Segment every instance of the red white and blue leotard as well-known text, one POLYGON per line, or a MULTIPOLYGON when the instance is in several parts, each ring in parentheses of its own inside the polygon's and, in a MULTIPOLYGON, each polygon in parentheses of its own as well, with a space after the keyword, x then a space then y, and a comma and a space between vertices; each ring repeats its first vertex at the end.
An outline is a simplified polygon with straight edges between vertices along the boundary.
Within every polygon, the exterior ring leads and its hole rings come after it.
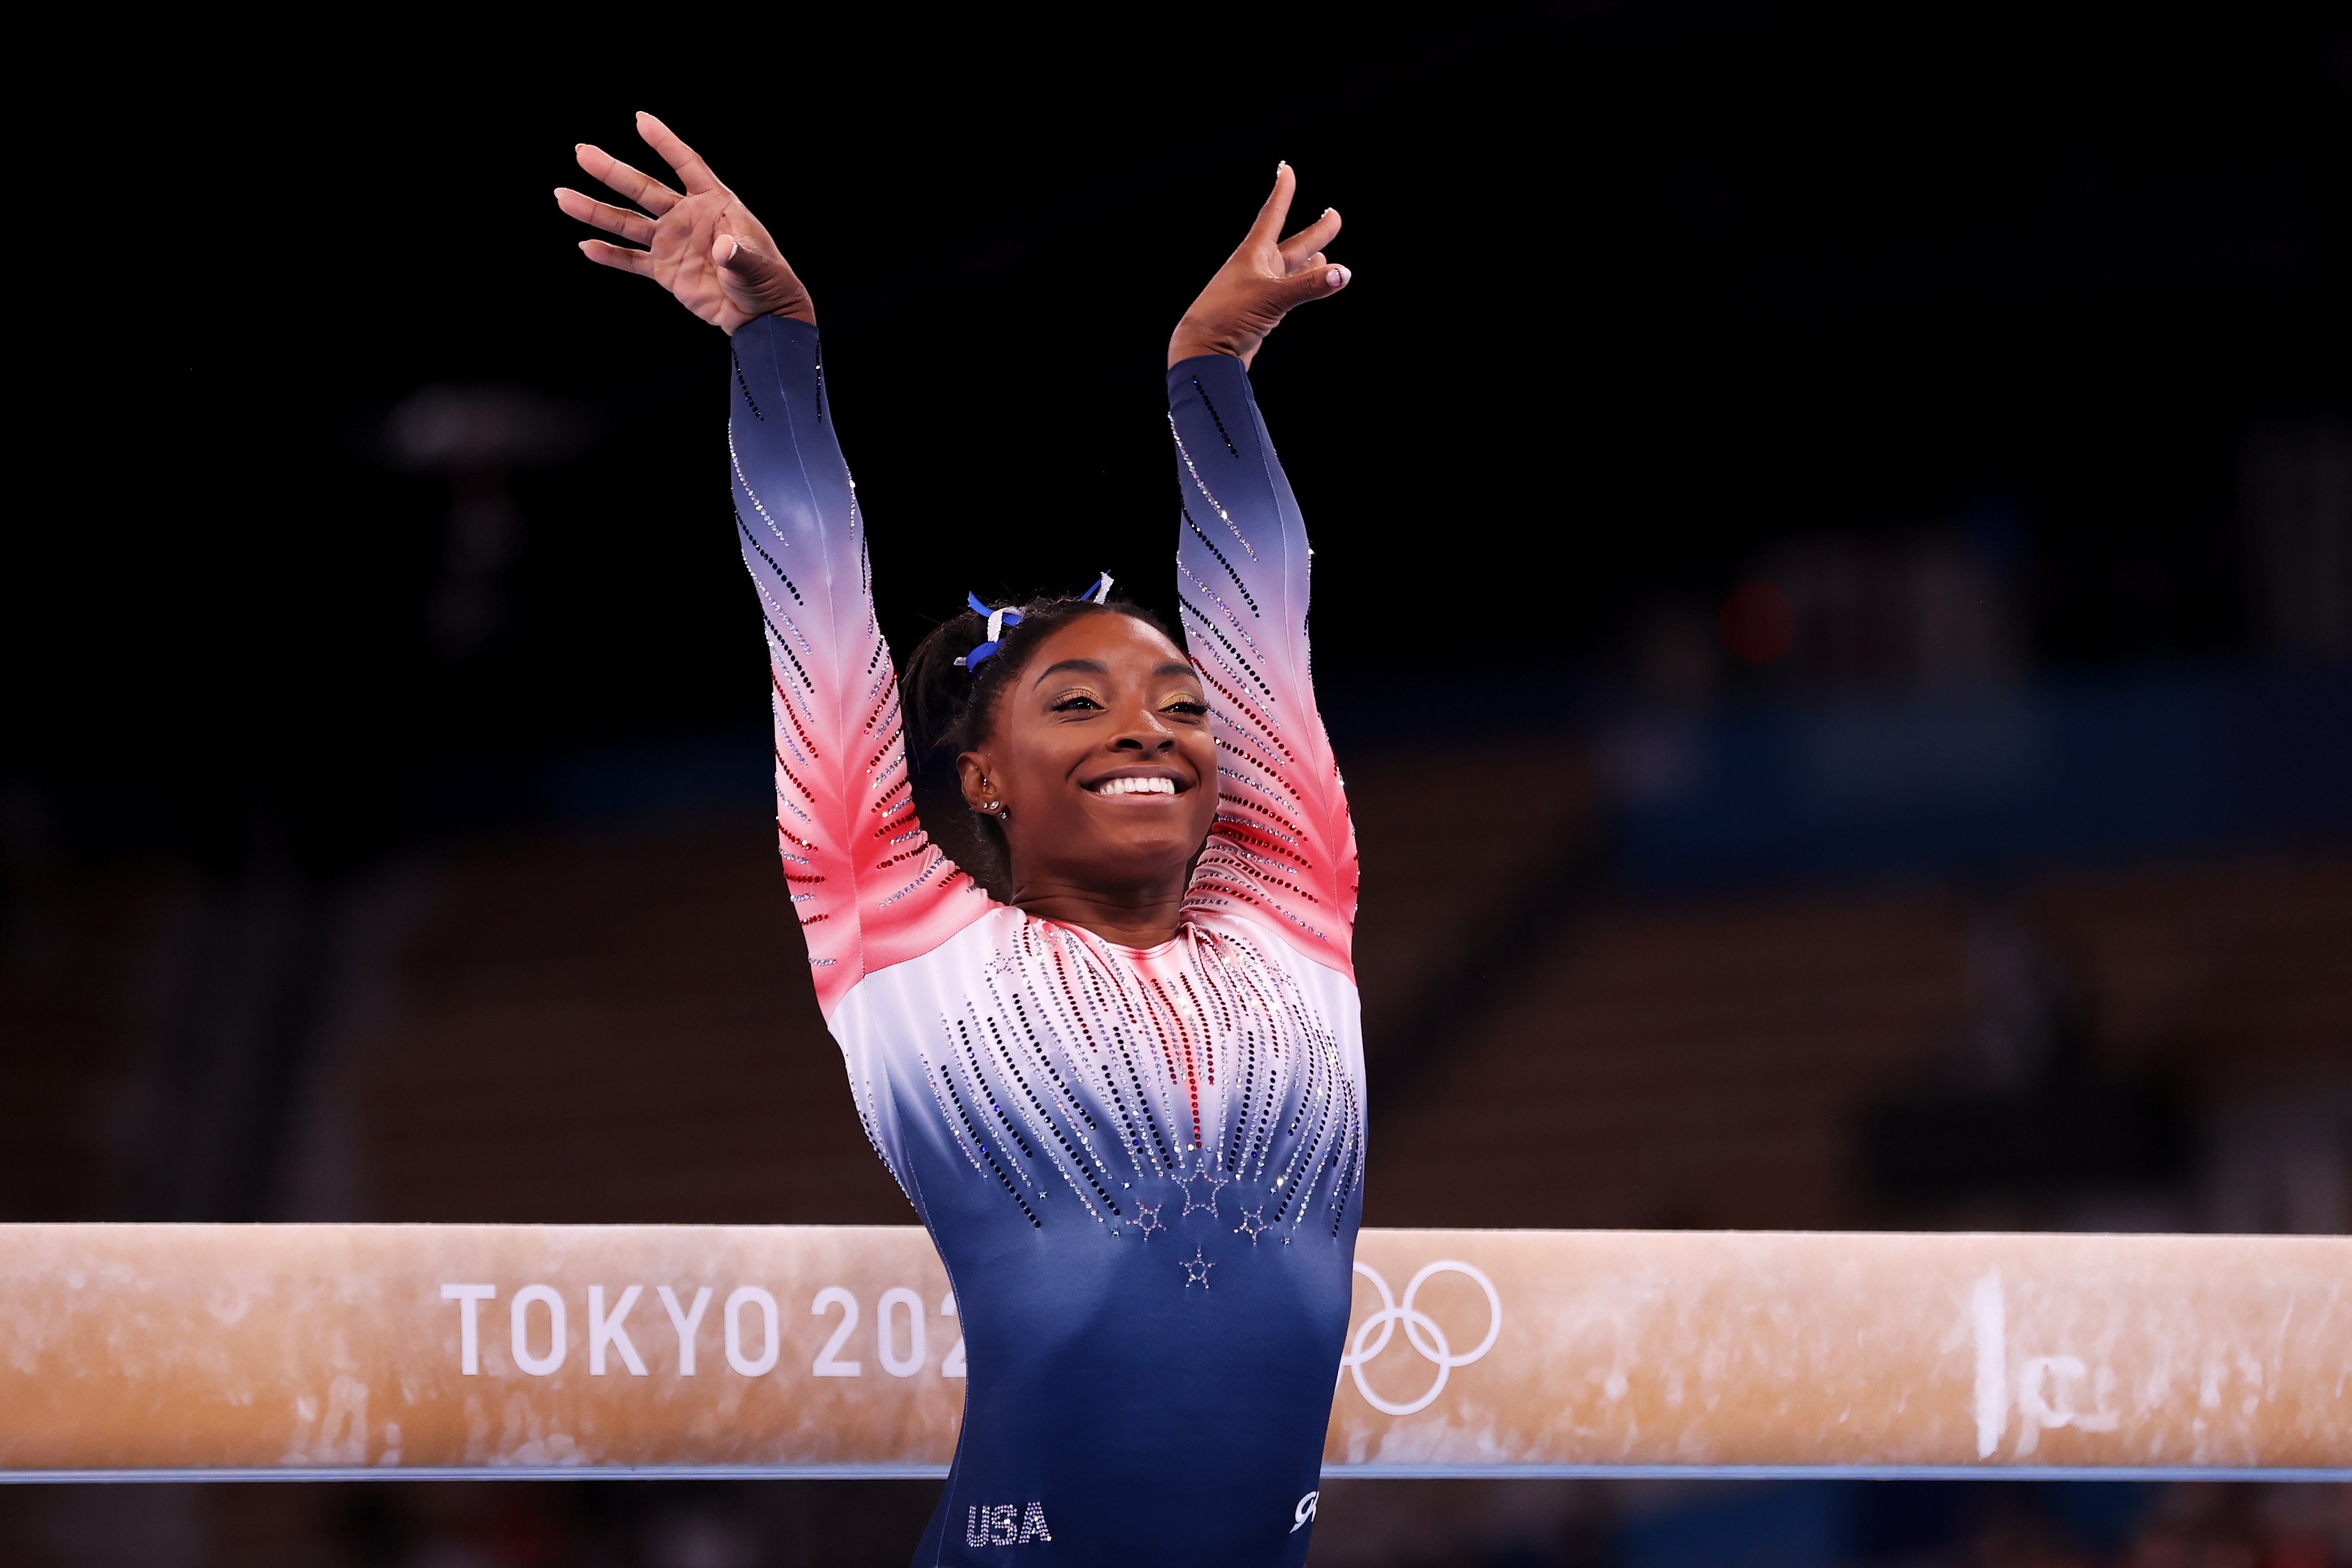
POLYGON ((1302 1563, 1349 1300, 1364 1152, 1360 1007, 1349 956, 1358 862, 1344 792, 1313 697, 1306 631, 1310 556, 1299 514, 1237 360, 1186 360, 1168 373, 1183 513, 1178 562, 1184 636, 1207 690, 1219 756, 1220 805, 1173 940, 1139 951, 994 901, 927 839, 913 809, 895 672, 873 611, 865 527, 826 403, 816 329, 772 317, 738 332, 730 444, 742 550, 764 611, 772 665, 780 847, 817 989, 870 1137, 920 1215, 949 1269, 968 1349, 967 1396, 958 1456, 918 1563, 1272 1565, 1302 1563))

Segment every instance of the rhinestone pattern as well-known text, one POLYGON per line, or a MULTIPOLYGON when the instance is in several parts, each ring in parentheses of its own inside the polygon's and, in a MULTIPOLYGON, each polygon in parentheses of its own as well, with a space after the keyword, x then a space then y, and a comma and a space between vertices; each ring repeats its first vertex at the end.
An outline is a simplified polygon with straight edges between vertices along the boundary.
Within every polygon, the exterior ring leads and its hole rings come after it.
MULTIPOLYGON (((1336 1227, 1362 1178, 1364 1141, 1356 1050, 1294 967, 1253 926, 1223 919, 1190 924, 1174 942, 1148 955, 1113 946, 1081 931, 1002 908, 940 955, 967 977, 955 990, 926 989, 924 1000, 961 1002, 940 1011, 937 1032, 919 1045, 921 1080, 932 1110, 973 1176, 997 1186, 1032 1227, 1073 1209, 1113 1236, 1144 1238, 1197 1212, 1224 1219, 1219 1198, 1231 1187, 1267 1217, 1259 1223, 1336 1227), (984 945, 990 956, 975 963, 967 953, 984 945)), ((914 983, 918 977, 884 974, 874 984, 914 983)))

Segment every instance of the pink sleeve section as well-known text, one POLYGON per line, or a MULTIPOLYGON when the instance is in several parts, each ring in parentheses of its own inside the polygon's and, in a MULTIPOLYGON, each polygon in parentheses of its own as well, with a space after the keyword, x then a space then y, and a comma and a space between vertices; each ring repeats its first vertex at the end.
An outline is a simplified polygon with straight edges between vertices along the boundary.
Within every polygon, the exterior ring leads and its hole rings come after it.
POLYGON ((905 751, 897 674, 874 612, 863 522, 824 399, 820 342, 814 326, 769 317, 733 337, 735 393, 729 432, 735 510, 743 559, 761 601, 771 665, 779 844, 787 885, 803 932, 820 1004, 828 1018, 865 974, 929 952, 989 909, 987 896, 929 841, 916 817, 905 751))
POLYGON ((1241 913, 1269 927, 1307 956, 1352 977, 1351 938, 1357 902, 1358 858, 1344 789, 1315 700, 1307 626, 1311 555, 1302 518, 1237 359, 1206 356, 1181 361, 1169 371, 1170 407, 1183 504, 1178 567, 1181 613, 1188 649, 1206 685, 1220 753, 1221 795, 1217 821, 1193 878, 1189 904, 1241 913))

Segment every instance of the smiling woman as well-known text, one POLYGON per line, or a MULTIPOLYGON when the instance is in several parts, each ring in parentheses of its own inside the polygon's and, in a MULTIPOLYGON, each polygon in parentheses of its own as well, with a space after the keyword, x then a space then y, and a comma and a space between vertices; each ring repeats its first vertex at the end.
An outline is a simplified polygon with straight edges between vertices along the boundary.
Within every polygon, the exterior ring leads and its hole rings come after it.
POLYGON ((1251 392, 1245 367, 1286 310, 1347 285, 1320 252, 1339 229, 1334 212, 1281 240, 1295 180, 1286 164, 1250 233, 1177 326, 1167 378, 1182 504, 1178 567, 1186 646, 1109 592, 973 610, 937 630, 910 663, 908 689, 923 746, 952 753, 964 800, 1003 864, 1001 902, 933 843, 917 818, 899 691, 872 606, 865 528, 826 401, 814 304, 761 225, 667 128, 644 115, 638 126, 685 188, 678 192, 586 145, 580 164, 645 212, 558 192, 564 211, 646 249, 584 241, 591 260, 652 277, 734 340, 730 451, 741 549, 763 607, 772 665, 780 847, 816 985, 869 1135, 928 1227, 954 1284, 970 1375, 955 1465, 917 1563, 997 1562, 1013 1546, 1043 1563, 1274 1565, 1305 1562, 1349 1298, 1364 1153, 1360 1009, 1349 954, 1357 879, 1353 830, 1308 676, 1307 538, 1251 392))
POLYGON ((1188 873, 1214 821, 1216 756, 1201 677, 1156 619, 1134 604, 1110 600, 1107 577, 1088 597, 1038 599, 984 616, 976 609, 935 628, 911 656, 904 681, 917 752, 951 756, 977 835, 963 867, 1032 914, 1080 925, 1124 946, 1150 946, 1172 936, 1181 915, 1188 873), (999 618, 999 635, 989 636, 989 618, 999 618))

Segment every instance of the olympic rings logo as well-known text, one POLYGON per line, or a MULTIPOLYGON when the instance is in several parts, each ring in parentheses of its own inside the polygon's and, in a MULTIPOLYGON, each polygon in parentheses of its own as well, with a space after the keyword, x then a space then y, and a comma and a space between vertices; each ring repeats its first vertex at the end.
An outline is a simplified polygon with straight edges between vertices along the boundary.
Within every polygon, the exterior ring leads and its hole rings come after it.
POLYGON ((1502 1315, 1498 1293, 1488 1277, 1474 1265, 1460 1260, 1439 1260, 1425 1265, 1411 1278, 1400 1306, 1383 1276, 1366 1263, 1357 1260, 1353 1269, 1371 1282, 1382 1303, 1380 1311, 1368 1316, 1355 1333, 1349 1350, 1340 1357, 1340 1364, 1351 1373, 1360 1393, 1370 1406, 1391 1416, 1411 1415, 1429 1406, 1445 1388, 1452 1370, 1478 1361, 1490 1351, 1499 1333, 1502 1315), (1436 1321, 1415 1305, 1418 1291, 1430 1278, 1443 1271, 1462 1274, 1475 1281, 1485 1293, 1490 1311, 1489 1326, 1475 1350, 1456 1356, 1436 1321), (1363 1368, 1387 1348, 1400 1322, 1412 1347, 1438 1368, 1434 1385, 1416 1400, 1400 1405, 1384 1399, 1370 1387, 1363 1368), (1377 1329, 1377 1342, 1366 1343, 1377 1329))

